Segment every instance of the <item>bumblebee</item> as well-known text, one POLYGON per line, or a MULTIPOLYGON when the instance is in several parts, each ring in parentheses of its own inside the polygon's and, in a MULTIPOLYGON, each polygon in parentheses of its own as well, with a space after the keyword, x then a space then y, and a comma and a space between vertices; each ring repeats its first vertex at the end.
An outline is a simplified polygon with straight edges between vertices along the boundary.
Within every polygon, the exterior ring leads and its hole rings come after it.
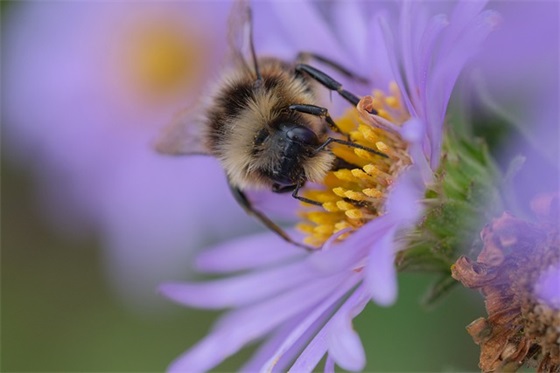
POLYGON ((252 206, 244 191, 252 189, 267 189, 277 193, 291 193, 292 197, 307 203, 317 205, 321 204, 301 196, 297 192, 308 182, 321 182, 327 173, 345 163, 329 150, 329 145, 335 143, 362 149, 382 157, 387 156, 377 150, 364 147, 349 140, 336 125, 326 108, 315 105, 318 101, 318 89, 326 88, 339 94, 353 106, 358 104, 359 98, 343 88, 342 84, 306 62, 313 60, 328 66, 345 76, 361 81, 365 81, 340 65, 321 56, 310 53, 300 53, 295 61, 290 62, 270 57, 257 57, 253 42, 252 16, 250 7, 242 2, 237 2, 230 16, 230 30, 229 39, 232 67, 225 71, 214 91, 202 106, 202 115, 197 115, 188 110, 180 113, 164 132, 156 147, 161 152, 169 154, 201 154, 210 155, 218 159, 226 173, 229 185, 236 199, 247 212, 255 216, 269 228, 290 243, 303 247, 307 247, 295 241, 263 213, 252 206))

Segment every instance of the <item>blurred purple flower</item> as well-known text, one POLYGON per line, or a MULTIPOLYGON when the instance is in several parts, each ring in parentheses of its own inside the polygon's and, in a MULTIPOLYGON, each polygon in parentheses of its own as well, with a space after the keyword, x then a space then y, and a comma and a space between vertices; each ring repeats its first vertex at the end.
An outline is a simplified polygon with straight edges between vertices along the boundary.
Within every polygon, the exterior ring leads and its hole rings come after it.
POLYGON ((529 210, 529 203, 535 195, 560 189, 560 109, 558 103, 560 99, 560 48, 560 3, 547 1, 497 1, 491 5, 503 16, 503 24, 487 39, 487 47, 477 55, 472 64, 476 68, 474 76, 476 101, 479 107, 488 111, 502 120, 514 130, 509 132, 508 137, 499 150, 498 159, 503 163, 508 164, 513 157, 520 155, 526 158, 525 164, 515 182, 515 198, 521 202, 527 214, 529 210))
POLYGON ((153 287, 164 278, 184 274, 193 249, 238 232, 251 221, 231 199, 220 167, 211 159, 172 159, 155 154, 151 144, 163 125, 194 96, 219 68, 225 49, 226 22, 229 2, 30 2, 12 5, 5 20, 3 45, 4 63, 3 85, 4 99, 2 116, 7 156, 22 167, 32 168, 39 180, 38 190, 47 219, 67 234, 93 229, 99 234, 105 251, 108 275, 114 279, 123 296, 139 300, 153 298, 153 287), (222 221, 217 227, 211 223, 218 207, 222 221), (205 174, 205 184, 195 182, 200 174, 205 174))
POLYGON ((556 310, 560 310, 560 263, 554 263, 540 275, 535 284, 535 293, 537 298, 543 303, 556 310))
MULTIPOLYGON (((496 1, 494 5, 503 17, 502 26, 487 39, 487 46, 474 60, 474 97, 478 109, 485 113, 485 117, 499 120, 509 126, 507 136, 497 150, 497 161, 509 169, 500 192, 506 197, 507 211, 499 218, 487 222, 481 236, 485 244, 476 261, 461 257, 452 268, 455 277, 468 287, 479 289, 484 297, 488 316, 474 321, 466 328, 481 349, 479 365, 483 371, 497 371, 518 369, 525 364, 539 371, 557 371, 560 363, 560 355, 557 340, 560 317, 560 283, 558 230, 560 226, 559 214, 560 168, 560 113, 558 103, 560 99, 559 65, 560 49, 560 3, 544 1, 522 2, 506 2, 496 1)), ((492 128, 485 128, 486 133, 491 133, 492 128)), ((481 125, 493 124, 491 120, 481 125)))
POLYGON ((340 231, 324 244, 322 250, 310 254, 290 246, 270 233, 229 242, 201 254, 196 263, 200 271, 230 276, 201 283, 171 283, 162 285, 161 293, 186 306, 211 309, 232 308, 216 324, 210 334, 174 362, 169 370, 194 372, 209 370, 251 342, 262 341, 261 347, 241 371, 312 371, 327 353, 325 371, 334 371, 334 363, 346 370, 357 371, 365 367, 365 354, 358 335, 352 328, 352 321, 371 299, 382 306, 394 303, 397 291, 395 267, 393 263, 396 252, 404 247, 403 232, 415 224, 422 213, 421 199, 439 164, 445 112, 454 84, 464 65, 500 19, 494 11, 482 11, 485 3, 459 2, 449 17, 419 2, 404 2, 398 14, 392 3, 385 9, 377 3, 332 3, 318 11, 317 4, 300 3, 295 13, 293 4, 280 2, 264 3, 256 2, 254 9, 256 35, 271 35, 267 42, 257 40, 257 50, 266 45, 269 53, 293 58, 296 51, 312 51, 353 67, 357 73, 369 77, 374 87, 385 88, 392 80, 397 83, 403 106, 410 118, 393 123, 380 116, 374 116, 361 109, 362 119, 367 125, 384 127, 407 143, 412 164, 400 171, 386 198, 383 215, 370 221, 341 242, 335 237, 348 231, 340 231))

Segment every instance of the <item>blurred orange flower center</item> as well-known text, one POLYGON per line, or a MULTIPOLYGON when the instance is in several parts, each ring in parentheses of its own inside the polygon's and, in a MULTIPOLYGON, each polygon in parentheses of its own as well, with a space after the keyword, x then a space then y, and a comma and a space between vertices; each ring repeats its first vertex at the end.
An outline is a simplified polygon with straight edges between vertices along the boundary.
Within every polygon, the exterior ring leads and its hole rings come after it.
POLYGON ((163 98, 176 94, 187 86, 195 84, 203 67, 205 46, 200 38, 190 33, 182 26, 161 20, 143 24, 135 24, 126 36, 127 43, 124 48, 124 72, 134 89, 152 98, 163 98))

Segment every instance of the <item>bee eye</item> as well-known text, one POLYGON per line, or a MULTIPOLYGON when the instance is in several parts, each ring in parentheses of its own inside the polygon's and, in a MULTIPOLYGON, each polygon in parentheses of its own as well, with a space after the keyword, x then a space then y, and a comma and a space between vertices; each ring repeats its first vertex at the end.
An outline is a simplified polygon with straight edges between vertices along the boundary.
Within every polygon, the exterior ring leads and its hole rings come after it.
POLYGON ((316 134, 308 128, 302 126, 292 125, 286 132, 287 138, 295 142, 313 145, 318 143, 318 139, 316 134))

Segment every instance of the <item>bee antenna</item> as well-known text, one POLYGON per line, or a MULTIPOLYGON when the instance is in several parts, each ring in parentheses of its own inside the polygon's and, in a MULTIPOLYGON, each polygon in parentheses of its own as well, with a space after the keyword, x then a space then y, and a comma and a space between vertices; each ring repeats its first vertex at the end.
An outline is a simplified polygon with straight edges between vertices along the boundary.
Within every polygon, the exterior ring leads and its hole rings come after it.
POLYGON ((253 62, 256 75, 257 79, 257 83, 262 81, 262 75, 261 75, 257 60, 254 44, 253 29, 253 20, 252 9, 250 8, 248 9, 249 27, 249 35, 250 51, 253 62))

